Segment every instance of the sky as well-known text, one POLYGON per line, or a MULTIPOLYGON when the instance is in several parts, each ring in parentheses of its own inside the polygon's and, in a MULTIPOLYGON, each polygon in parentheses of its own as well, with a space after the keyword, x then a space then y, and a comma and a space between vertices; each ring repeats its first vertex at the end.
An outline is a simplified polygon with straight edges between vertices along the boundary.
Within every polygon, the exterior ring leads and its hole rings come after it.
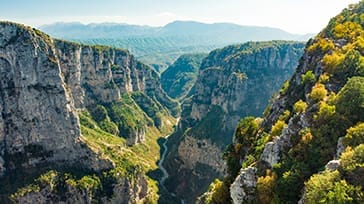
POLYGON ((190 20, 208 23, 225 22, 233 23, 243 25, 249 25, 273 27, 280 28, 286 31, 297 34, 316 33, 326 26, 331 17, 336 15, 350 4, 359 2, 359 0, 0 0, 0 20, 6 20, 13 21, 37 27, 44 24, 50 24, 56 22, 68 22, 95 23, 109 22, 135 24, 140 25, 162 26, 170 22, 177 20, 190 20))

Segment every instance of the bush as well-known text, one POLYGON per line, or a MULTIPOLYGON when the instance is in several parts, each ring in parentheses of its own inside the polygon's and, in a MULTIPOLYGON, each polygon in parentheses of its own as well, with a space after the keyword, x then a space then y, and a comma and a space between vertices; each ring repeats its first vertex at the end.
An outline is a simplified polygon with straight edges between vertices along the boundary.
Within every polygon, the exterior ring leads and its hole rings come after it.
POLYGON ((327 91, 324 85, 319 83, 317 83, 312 89, 312 90, 309 96, 310 96, 311 99, 315 101, 319 101, 324 99, 327 94, 327 91))
POLYGON ((272 202, 274 195, 273 190, 277 177, 275 173, 271 173, 269 169, 268 171, 267 169, 266 176, 262 176, 257 179, 257 186, 258 198, 258 202, 264 204, 269 204, 272 202))
POLYGON ((363 203, 358 200, 364 201, 360 197, 361 191, 360 187, 355 186, 348 184, 345 180, 341 180, 339 172, 337 171, 329 172, 327 171, 323 173, 319 174, 313 175, 310 179, 305 185, 306 201, 308 203, 336 203, 340 204, 351 203, 363 203))
POLYGON ((315 76, 311 70, 309 71, 308 71, 304 74, 301 76, 302 83, 306 83, 306 82, 310 83, 314 83, 316 79, 315 76))
POLYGON ((364 168, 364 144, 360 144, 360 145, 356 147, 353 149, 349 147, 342 153, 341 158, 341 165, 344 170, 348 171, 352 171, 356 169, 357 168, 364 168))
POLYGON ((100 105, 96 105, 96 106, 89 108, 91 114, 93 119, 98 123, 99 122, 106 119, 108 117, 108 113, 106 108, 104 106, 100 105))
POLYGON ((206 203, 211 204, 220 204, 231 203, 230 196, 229 192, 230 193, 228 185, 227 186, 225 182, 218 180, 220 179, 215 179, 215 180, 210 186, 208 192, 211 192, 211 194, 207 196, 206 201, 206 203))
POLYGON ((107 132, 114 135, 119 135, 119 131, 118 127, 115 123, 110 121, 109 119, 106 119, 102 121, 99 124, 100 128, 106 132, 107 132))
POLYGON ((322 61, 324 68, 324 70, 330 74, 334 74, 338 72, 338 68, 339 66, 342 62, 345 56, 345 55, 342 54, 337 52, 333 52, 332 54, 327 54, 323 57, 322 61))
POLYGON ((337 111, 347 117, 348 121, 349 120, 354 124, 359 121, 364 121, 364 77, 351 77, 347 82, 344 87, 340 90, 336 97, 337 103, 336 102, 337 111))
POLYGON ((347 130, 347 133, 345 137, 344 138, 343 143, 347 146, 355 147, 361 144, 364 144, 364 123, 362 122, 347 130))
POLYGON ((335 105, 330 105, 325 102, 321 102, 319 107, 319 111, 318 111, 317 115, 314 116, 315 120, 330 120, 334 115, 336 111, 336 109, 335 105))
POLYGON ((305 101, 300 100, 296 102, 293 107, 295 113, 298 113, 305 112, 307 108, 307 103, 303 102, 305 101))
POLYGON ((271 131, 271 135, 273 136, 277 136, 281 135, 282 131, 286 126, 287 128, 287 124, 284 121, 280 120, 278 120, 273 126, 271 131))

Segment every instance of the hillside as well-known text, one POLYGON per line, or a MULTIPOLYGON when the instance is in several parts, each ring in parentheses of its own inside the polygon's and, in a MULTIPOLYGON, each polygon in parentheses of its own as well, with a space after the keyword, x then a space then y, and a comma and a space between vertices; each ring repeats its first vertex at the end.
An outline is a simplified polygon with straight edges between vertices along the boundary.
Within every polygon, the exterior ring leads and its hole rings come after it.
POLYGON ((273 41, 271 42, 253 42, 225 47, 211 52, 202 62, 192 97, 186 99, 182 105, 182 113, 177 132, 169 139, 170 151, 166 159, 167 167, 170 177, 166 182, 170 191, 184 198, 188 203, 192 203, 195 198, 207 188, 213 177, 223 177, 225 167, 222 155, 226 145, 231 143, 234 130, 240 117, 249 115, 260 116, 273 93, 277 91, 283 82, 291 76, 303 51, 304 43, 281 41, 273 41))
POLYGON ((0 22, 0 112, 0 203, 56 203, 60 202, 71 203, 111 202, 120 203, 157 201, 159 194, 156 178, 147 176, 156 170, 160 152, 157 139, 171 132, 179 111, 178 103, 170 99, 162 89, 158 73, 151 68, 139 62, 128 51, 102 46, 87 46, 60 40, 55 40, 36 29, 9 22, 0 22))
POLYGON ((170 66, 161 74, 161 81, 162 87, 170 97, 175 98, 182 100, 190 91, 195 83, 197 79, 198 72, 202 61, 208 54, 186 54, 181 56, 170 66))
POLYGON ((364 100, 364 0, 359 3, 350 6, 340 14, 330 20, 328 26, 306 45, 305 52, 293 76, 286 85, 282 87, 280 93, 268 107, 266 113, 262 119, 252 117, 241 120, 235 132, 234 142, 225 153, 229 175, 222 181, 217 181, 212 184, 209 192, 200 200, 206 203, 349 203, 363 203, 364 165, 363 141, 364 100))
POLYGON ((297 40, 304 41, 308 40, 311 35, 295 35, 276 28, 249 26, 244 26, 227 23, 220 23, 208 24, 190 21, 176 21, 161 27, 154 27, 110 23, 100 24, 91 24, 85 25, 78 23, 59 23, 42 26, 39 28, 53 37, 70 40, 86 44, 102 45, 106 45, 130 50, 137 58, 147 64, 151 65, 157 70, 162 72, 177 59, 180 55, 190 53, 207 53, 214 49, 231 44, 241 43, 249 41, 288 40, 297 40))

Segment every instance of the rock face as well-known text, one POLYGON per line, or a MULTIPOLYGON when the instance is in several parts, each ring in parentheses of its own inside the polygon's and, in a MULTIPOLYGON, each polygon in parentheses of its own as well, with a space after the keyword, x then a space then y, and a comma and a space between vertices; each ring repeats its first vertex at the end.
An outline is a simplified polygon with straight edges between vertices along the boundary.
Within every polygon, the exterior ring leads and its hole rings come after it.
MULTIPOLYGON (((70 185, 66 185, 64 194, 66 198, 62 198, 56 193, 51 185, 45 185, 39 192, 35 192, 27 193, 25 196, 14 199, 17 203, 23 203, 27 204, 38 203, 42 204, 51 203, 76 203, 85 204, 92 203, 95 196, 91 189, 78 189, 77 187, 70 185)), ((142 202, 147 193, 147 182, 143 175, 138 175, 140 176, 132 181, 129 179, 124 178, 120 178, 116 183, 117 183, 112 190, 115 196, 110 199, 101 196, 96 199, 100 202, 107 204, 130 203, 137 203, 142 202)))
POLYGON ((231 185, 230 189, 230 193, 232 200, 234 204, 249 203, 254 203, 255 197, 256 179, 257 181, 256 174, 256 168, 252 167, 249 167, 245 169, 242 169, 239 175, 231 185))
POLYGON ((179 126, 180 130, 175 136, 181 142, 171 147, 171 152, 167 158, 170 163, 170 171, 172 176, 169 182, 172 191, 184 196, 190 202, 206 189, 213 179, 214 175, 223 176, 225 167, 222 154, 227 144, 231 143, 235 128, 241 116, 253 115, 257 116, 261 114, 268 102, 270 97, 293 72, 303 51, 304 44, 300 43, 274 41, 276 42, 248 43, 242 45, 230 46, 211 52, 202 63, 197 81, 194 87, 194 95, 182 105, 183 112, 179 126), (202 166, 207 183, 201 182, 195 172, 202 166), (180 177, 178 172, 184 172, 189 177, 180 177), (171 169, 179 169, 177 171, 171 169))
MULTIPOLYGON (((81 136, 79 121, 73 101, 72 96, 67 90, 67 86, 62 75, 61 69, 57 60, 56 51, 49 37, 40 35, 31 29, 10 23, 0 23, 0 69, 1 73, 0 78, 0 110, 2 114, 0 121, 0 156, 4 157, 6 169, 11 170, 13 166, 21 165, 26 166, 34 166, 39 163, 50 162, 63 162, 71 164, 79 163, 80 159, 84 157, 91 156, 87 149, 81 148, 80 134, 81 136), (16 164, 12 163, 13 159, 20 157, 24 157, 23 164, 16 164)), ((89 168, 103 168, 95 163, 96 166, 89 166, 89 168)))
MULTIPOLYGON (((19 179, 23 176, 36 176, 51 169, 55 169, 61 172, 69 170, 84 174, 95 172, 99 177, 90 181, 98 183, 103 176, 114 173, 111 169, 117 165, 114 160, 105 159, 105 153, 92 146, 82 134, 78 112, 86 110, 98 117, 104 117, 102 122, 108 122, 106 127, 116 131, 109 134, 116 134, 120 132, 120 136, 126 137, 126 144, 133 145, 144 141, 147 127, 156 127, 161 129, 170 124, 165 124, 161 117, 171 117, 179 114, 178 103, 171 100, 162 90, 158 75, 153 69, 137 61, 128 51, 99 46, 88 46, 52 39, 44 33, 26 26, 8 22, 0 22, 0 168, 0 178, 6 188, 1 190, 0 202, 6 200, 3 190, 7 191, 6 186, 12 177, 19 179), (114 115, 107 115, 106 106, 110 112, 114 115), (128 127, 128 122, 134 124, 133 128, 128 127)), ((102 196, 91 196, 88 187, 75 187, 67 183, 66 197, 58 197, 60 192, 54 192, 53 184, 47 187, 42 184, 40 190, 34 189, 23 195, 18 193, 13 199, 21 203, 55 203, 59 202, 82 203, 89 203, 97 200, 104 203, 122 203, 137 202, 144 199, 149 192, 145 175, 141 173, 136 177, 138 167, 128 166, 130 175, 133 174, 133 178, 128 178, 124 169, 124 177, 117 176, 117 180, 107 181, 101 180, 113 188, 111 195, 106 196, 104 201, 102 196)), ((68 179, 63 179, 56 184, 58 185, 68 179)), ((102 188, 97 187, 99 192, 104 193, 102 188)))
MULTIPOLYGON (((149 67, 137 61, 128 51, 99 46, 82 46, 77 44, 56 40, 55 45, 63 75, 73 97, 75 102, 76 108, 86 108, 94 106, 96 104, 110 104, 119 100, 122 94, 140 92, 145 94, 144 96, 148 98, 150 103, 162 104, 163 106, 159 108, 159 111, 167 115, 169 110, 174 116, 178 115, 178 110, 177 103, 170 100, 162 89, 157 73, 149 67)), ((135 130, 119 133, 127 138, 130 145, 138 143, 144 140, 146 128, 146 124, 135 130)), ((145 101, 134 100, 141 107, 145 106, 145 101)), ((160 119, 156 118, 155 125, 161 128, 160 119)), ((147 111, 148 116, 154 118, 157 113, 149 114, 147 111)))

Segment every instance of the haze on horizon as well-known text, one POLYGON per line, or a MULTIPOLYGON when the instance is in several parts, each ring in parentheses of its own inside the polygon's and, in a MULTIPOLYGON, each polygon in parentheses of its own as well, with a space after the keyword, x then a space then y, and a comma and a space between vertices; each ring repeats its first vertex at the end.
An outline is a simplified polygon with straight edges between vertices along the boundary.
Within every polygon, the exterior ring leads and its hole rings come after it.
POLYGON ((66 0, 60 1, 38 0, 1 0, 0 15, 0 20, 7 20, 22 23, 36 27, 57 22, 80 22, 86 24, 108 22, 134 24, 139 25, 162 26, 173 21, 180 20, 189 20, 210 23, 224 22, 245 25, 263 26, 279 28, 289 32, 298 34, 315 33, 319 32, 327 24, 331 17, 336 15, 350 4, 358 2, 360 0, 246 0, 177 0, 173 1, 169 0, 135 0, 131 1, 119 0, 106 0, 102 1, 96 0, 66 0))

